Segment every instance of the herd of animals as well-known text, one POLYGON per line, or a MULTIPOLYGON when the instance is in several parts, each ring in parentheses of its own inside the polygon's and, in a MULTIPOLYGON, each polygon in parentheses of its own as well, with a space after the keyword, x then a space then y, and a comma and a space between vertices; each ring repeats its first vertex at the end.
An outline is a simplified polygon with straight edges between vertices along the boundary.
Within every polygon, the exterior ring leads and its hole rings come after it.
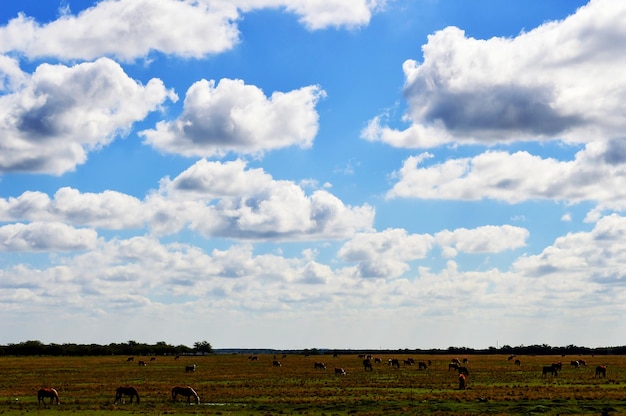
MULTIPOLYGON (((466 365, 469 361, 465 358, 461 360, 453 358, 448 365, 448 371, 455 370, 458 374, 459 389, 465 389, 469 375, 469 371, 466 365)), ((172 402, 176 402, 178 396, 186 397, 188 404, 193 399, 197 405, 200 401, 199 396, 191 386, 174 386, 171 391, 172 402)), ((141 402, 138 390, 133 386, 121 386, 116 389, 114 404, 120 403, 125 396, 129 397, 131 404, 135 398, 137 404, 141 402)), ((49 404, 60 404, 59 395, 56 389, 48 387, 38 389, 37 396, 39 405, 44 404, 46 397, 50 399, 49 404)), ((383 364, 383 360, 370 355, 360 354, 358 359, 362 359, 363 366, 365 371, 373 371, 373 364, 383 364)), ((557 376, 563 365, 560 361, 542 367, 542 378, 549 375, 557 376)), ((598 365, 595 370, 595 377, 606 377, 607 365, 598 365)), ((587 366, 586 360, 579 359, 570 361, 570 366, 577 368, 587 366)), ((390 357, 387 361, 387 365, 400 369, 400 360, 390 357)), ((418 369, 426 369, 432 365, 432 360, 417 362, 418 369)), ((337 376, 346 376, 347 372, 343 368, 335 367, 333 372, 337 376)), ((314 369, 326 370, 326 363, 317 361, 314 364, 314 369)), ((197 365, 185 365, 185 372, 196 372, 197 365)), ((403 365, 415 365, 416 361, 412 358, 403 360, 403 365)), ((271 364, 275 367, 281 367, 282 363, 275 356, 271 364)), ((515 359, 514 363, 517 366, 521 365, 521 361, 515 358, 514 354, 508 357, 509 361, 515 359)), ((248 356, 248 360, 257 361, 258 355, 248 356)), ((146 366, 145 361, 138 361, 139 366, 146 366)), ((134 357, 129 357, 126 361, 134 361, 134 357)), ((179 360, 179 355, 174 358, 179 360)), ((156 360, 152 356, 151 361, 156 360)))

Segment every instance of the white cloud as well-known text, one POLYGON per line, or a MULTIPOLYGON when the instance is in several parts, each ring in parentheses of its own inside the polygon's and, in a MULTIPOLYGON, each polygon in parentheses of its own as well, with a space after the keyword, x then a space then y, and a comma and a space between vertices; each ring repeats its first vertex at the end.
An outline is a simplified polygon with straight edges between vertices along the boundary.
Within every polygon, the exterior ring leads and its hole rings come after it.
POLYGON ((257 9, 271 7, 281 7, 299 16, 301 22, 308 28, 312 30, 323 29, 329 27, 346 27, 351 28, 363 26, 369 23, 372 14, 384 8, 387 0, 273 0, 235 0, 236 5, 244 10, 257 9))
POLYGON ((404 161, 402 168, 393 176, 398 180, 387 194, 389 198, 403 197, 408 198, 467 200, 477 201, 486 198, 514 203, 536 199, 544 199, 578 203, 586 201, 592 201, 598 204, 597 210, 609 209, 622 210, 626 209, 626 155, 623 139, 611 141, 590 143, 570 161, 564 161, 532 155, 524 151, 512 153, 501 151, 489 151, 470 158, 452 159, 430 165, 424 165, 433 155, 426 153, 411 157, 404 161), (529 174, 529 172, 539 172, 540 174, 529 174))
POLYGON ((18 90, 0 97, 0 134, 3 138, 0 155, 0 171, 11 172, 17 171, 59 174, 75 169, 76 165, 85 162, 88 151, 107 145, 117 136, 125 134, 134 122, 141 120, 150 112, 155 110, 167 99, 177 100, 173 92, 167 91, 160 80, 152 79, 144 86, 129 78, 118 64, 105 57, 91 63, 84 63, 72 66, 41 64, 32 76, 18 90))
POLYGON ((443 249, 447 257, 454 257, 458 251, 466 253, 497 253, 502 251, 516 249, 525 246, 526 241, 529 236, 529 231, 523 228, 508 225, 496 226, 487 225, 471 229, 460 228, 452 231, 446 230, 439 232, 435 234, 435 240, 443 249))
POLYGON ((559 22, 550 22, 513 38, 495 38, 484 40, 468 38, 461 29, 450 27, 429 36, 427 44, 423 46, 423 63, 408 59, 403 66, 406 79, 405 93, 409 106, 405 119, 413 124, 403 132, 384 126, 375 117, 361 135, 366 139, 383 141, 397 147, 419 148, 432 147, 451 142, 489 144, 525 140, 552 140, 559 138, 567 142, 584 143, 594 140, 621 137, 626 125, 626 117, 621 109, 626 96, 626 75, 622 69, 626 64, 623 46, 626 41, 626 4, 609 0, 593 0, 573 15, 559 22))
POLYGON ((0 251, 14 251, 27 252, 32 251, 36 252, 41 251, 49 252, 62 251, 70 251, 94 249, 97 241, 97 234, 94 230, 88 229, 76 229, 62 223, 49 223, 36 222, 28 224, 23 224, 19 223, 11 224, 0 227, 0 251))
POLYGON ((77 16, 66 14, 54 21, 41 25, 25 15, 19 15, 0 29, 0 52, 18 51, 31 59, 54 57, 66 60, 91 60, 104 55, 127 61, 146 56, 155 49, 167 54, 198 58, 210 54, 220 53, 233 47, 238 41, 238 32, 235 23, 239 16, 235 7, 226 3, 221 4, 213 3, 171 0, 104 0, 81 12, 77 16))
POLYGON ((324 91, 314 85, 285 93, 275 92, 269 97, 265 96, 262 90, 255 86, 246 84, 240 80, 222 79, 217 85, 212 81, 202 80, 193 84, 187 92, 181 117, 175 121, 158 123, 155 130, 144 130, 141 134, 147 143, 162 151, 181 154, 187 156, 220 156, 230 152, 245 154, 260 154, 267 150, 279 149, 290 146, 310 147, 318 130, 318 115, 314 108, 319 99, 325 95, 324 91))

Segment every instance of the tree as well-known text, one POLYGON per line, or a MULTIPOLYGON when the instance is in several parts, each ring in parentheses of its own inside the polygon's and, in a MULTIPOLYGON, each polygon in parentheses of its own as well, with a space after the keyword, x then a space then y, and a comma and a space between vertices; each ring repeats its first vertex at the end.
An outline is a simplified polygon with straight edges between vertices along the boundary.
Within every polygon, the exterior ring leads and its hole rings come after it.
POLYGON ((194 343, 194 345, 195 349, 203 355, 205 354, 212 353, 213 351, 211 344, 207 341, 199 341, 194 343))

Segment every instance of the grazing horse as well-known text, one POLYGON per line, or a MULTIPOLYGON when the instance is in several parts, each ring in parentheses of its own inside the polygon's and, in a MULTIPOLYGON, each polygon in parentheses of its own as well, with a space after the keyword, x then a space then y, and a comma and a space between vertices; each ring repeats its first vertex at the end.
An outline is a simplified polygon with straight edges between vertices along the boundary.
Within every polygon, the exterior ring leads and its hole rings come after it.
POLYGON ((459 366, 460 365, 454 362, 452 362, 448 364, 448 371, 452 370, 450 369, 458 370, 459 366))
POLYGON ((58 406, 59 402, 59 397, 58 393, 55 389, 51 388, 41 388, 40 390, 39 388, 37 395, 38 399, 38 403, 41 404, 43 403, 45 406, 45 400, 43 400, 47 397, 50 398, 50 403, 51 405, 55 399, 58 406))
POLYGON ((156 361, 156 357, 151 357, 150 359, 151 363, 152 361, 156 361))
POLYGON ((552 376, 557 376, 558 374, 557 368, 553 365, 549 365, 551 366, 544 366, 542 372, 542 376, 545 377, 548 373, 554 375, 552 376))
POLYGON ((334 369, 335 375, 338 375, 345 376, 346 374, 345 370, 342 368, 336 368, 334 369))
POLYGON ((373 371, 373 368, 372 363, 370 359, 364 359, 362 363, 363 363, 364 369, 366 372, 369 368, 370 371, 373 371))
POLYGON ((133 401, 133 397, 136 397, 136 400, 139 405, 140 401, 140 398, 138 392, 136 388, 132 386, 121 386, 117 388, 116 393, 115 400, 115 404, 119 403, 122 399, 123 396, 129 396, 130 398, 130 403, 134 402, 133 401))
POLYGON ((422 361, 421 361, 419 362, 418 363, 418 369, 427 369, 427 365, 426 362, 422 361))
POLYGON ((464 374, 462 373, 458 375, 459 384, 459 388, 460 390, 465 389, 466 381, 466 377, 468 377, 464 374))
POLYGON ((325 370, 326 368, 326 367, 325 363, 321 362, 315 362, 314 365, 314 369, 321 369, 325 370))
POLYGON ((185 367, 185 372, 195 372, 196 370, 196 366, 194 363, 193 365, 189 365, 185 367))
POLYGON ((195 390, 189 386, 185 387, 179 386, 175 386, 172 390, 172 399, 175 403, 178 395, 179 395, 183 396, 187 398, 187 403, 191 403, 191 397, 193 396, 195 399, 195 403, 199 405, 199 397, 195 390))
POLYGON ((603 366, 597 366, 595 372, 595 376, 598 377, 603 376, 601 377, 606 377, 606 372, 607 368, 606 365, 601 365, 603 366))

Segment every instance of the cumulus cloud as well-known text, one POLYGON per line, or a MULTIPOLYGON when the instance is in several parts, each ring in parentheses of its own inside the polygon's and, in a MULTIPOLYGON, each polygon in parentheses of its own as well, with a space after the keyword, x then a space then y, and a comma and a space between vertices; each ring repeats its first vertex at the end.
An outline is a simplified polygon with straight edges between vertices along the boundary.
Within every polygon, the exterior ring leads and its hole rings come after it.
POLYGON ((52 223, 34 222, 29 224, 16 223, 7 225, 0 227, 0 251, 36 252, 41 251, 49 252, 86 250, 95 248, 97 240, 97 234, 94 230, 88 229, 76 229, 59 222, 52 223))
POLYGON ((309 196, 295 182, 275 180, 261 169, 246 169, 246 163, 241 160, 229 162, 212 162, 202 159, 175 178, 162 180, 159 193, 151 198, 160 201, 165 209, 158 217, 168 218, 167 212, 181 212, 172 209, 168 202, 195 205, 191 212, 195 215, 187 217, 191 228, 205 235, 247 239, 290 239, 345 238, 360 230, 369 229, 372 225, 375 210, 368 205, 352 207, 346 205, 335 196, 324 190, 316 190, 309 196))
POLYGON ((180 1, 176 0, 104 0, 76 15, 64 14, 57 20, 41 25, 22 13, 0 29, 0 52, 18 51, 31 59, 54 57, 65 60, 90 60, 103 56, 108 56, 127 61, 146 56, 154 49, 167 54, 198 58, 210 54, 220 53, 233 47, 238 41, 238 32, 235 23, 239 16, 235 7, 226 3, 180 1))
POLYGON ((253 9, 257 9, 271 7, 280 7, 299 16, 301 22, 308 28, 312 30, 323 29, 329 27, 346 27, 351 28, 363 26, 369 23, 372 14, 384 8, 387 0, 292 0, 288 1, 284 0, 236 0, 235 3, 245 11, 253 9))
POLYGON ((59 19, 42 25, 21 13, 0 30, 0 53, 19 52, 30 59, 53 57, 64 60, 91 60, 105 55, 123 61, 132 61, 138 58, 145 58, 153 51, 190 58, 200 58, 232 49, 240 41, 237 23, 243 12, 266 8, 282 8, 299 16, 301 23, 314 30, 330 27, 358 27, 368 24, 372 13, 383 8, 383 0, 300 0, 296 1, 276 0, 199 1, 179 0, 103 0, 73 16, 66 7, 59 19))
POLYGON ((397 181, 386 195, 390 198, 411 198, 478 201, 485 198, 515 203, 527 200, 540 199, 563 201, 570 203, 589 201, 597 203, 596 211, 607 209, 626 210, 626 164, 620 152, 622 139, 620 140, 590 143, 577 153, 573 160, 565 161, 533 155, 525 151, 510 153, 502 151, 489 151, 470 158, 452 159, 427 165, 433 154, 426 153, 406 159, 401 169, 393 174, 397 181), (529 176, 528 172, 540 172, 529 176))
POLYGON ((567 142, 580 143, 620 136, 626 125, 626 118, 620 108, 626 97, 626 76, 621 70, 626 64, 622 46, 626 41, 626 4, 609 0, 592 0, 573 15, 559 22, 551 22, 512 38, 495 38, 484 40, 468 38, 461 29, 449 27, 429 36, 427 44, 423 46, 423 62, 408 60, 404 63, 405 93, 409 108, 405 118, 412 125, 404 131, 385 126, 379 117, 372 120, 361 134, 364 139, 382 141, 396 147, 425 148, 453 142, 490 144, 524 140, 552 140, 559 138, 567 142))
POLYGON ((17 197, 0 198, 0 221, 59 221, 76 225, 115 230, 148 229, 159 235, 176 233, 186 228, 200 233, 206 237, 259 240, 269 239, 286 240, 340 239, 350 237, 354 232, 371 229, 375 213, 370 205, 350 206, 326 190, 314 190, 310 195, 292 181, 275 180, 261 169, 247 169, 246 162, 239 160, 228 162, 212 162, 202 159, 173 179, 163 178, 158 191, 148 195, 143 200, 115 191, 106 191, 99 193, 83 193, 75 189, 66 187, 59 189, 52 198, 41 192, 26 192, 17 197))
POLYGON ((0 97, 0 133, 3 138, 0 148, 0 172, 34 172, 60 175, 85 162, 88 151, 107 145, 117 136, 125 134, 134 122, 141 120, 150 112, 155 110, 167 99, 177 100, 174 93, 165 89, 161 80, 153 79, 144 86, 129 78, 118 64, 107 58, 101 58, 94 62, 80 64, 72 66, 41 64, 21 88, 0 97))
POLYGON ((265 96, 262 90, 255 86, 246 84, 240 80, 222 79, 216 86, 215 81, 202 80, 195 83, 187 90, 183 112, 179 119, 169 122, 163 121, 158 123, 155 130, 146 130, 140 133, 147 143, 162 151, 181 154, 187 156, 204 156, 222 155, 229 152, 245 154, 256 154, 268 150, 277 149, 295 145, 305 148, 310 147, 318 129, 318 115, 314 108, 318 101, 326 93, 317 86, 311 86, 285 93, 275 92, 269 97, 265 96))
POLYGON ((454 257, 460 252, 472 254, 479 253, 496 253, 519 248, 524 246, 529 234, 527 229, 506 225, 500 226, 484 226, 473 229, 460 228, 452 231, 446 230, 439 232, 434 235, 424 234, 409 234, 403 229, 388 229, 380 232, 358 233, 339 250, 338 255, 343 261, 359 263, 356 270, 358 276, 392 279, 401 276, 410 269, 409 262, 426 258, 435 246, 440 246, 444 257, 454 257))

